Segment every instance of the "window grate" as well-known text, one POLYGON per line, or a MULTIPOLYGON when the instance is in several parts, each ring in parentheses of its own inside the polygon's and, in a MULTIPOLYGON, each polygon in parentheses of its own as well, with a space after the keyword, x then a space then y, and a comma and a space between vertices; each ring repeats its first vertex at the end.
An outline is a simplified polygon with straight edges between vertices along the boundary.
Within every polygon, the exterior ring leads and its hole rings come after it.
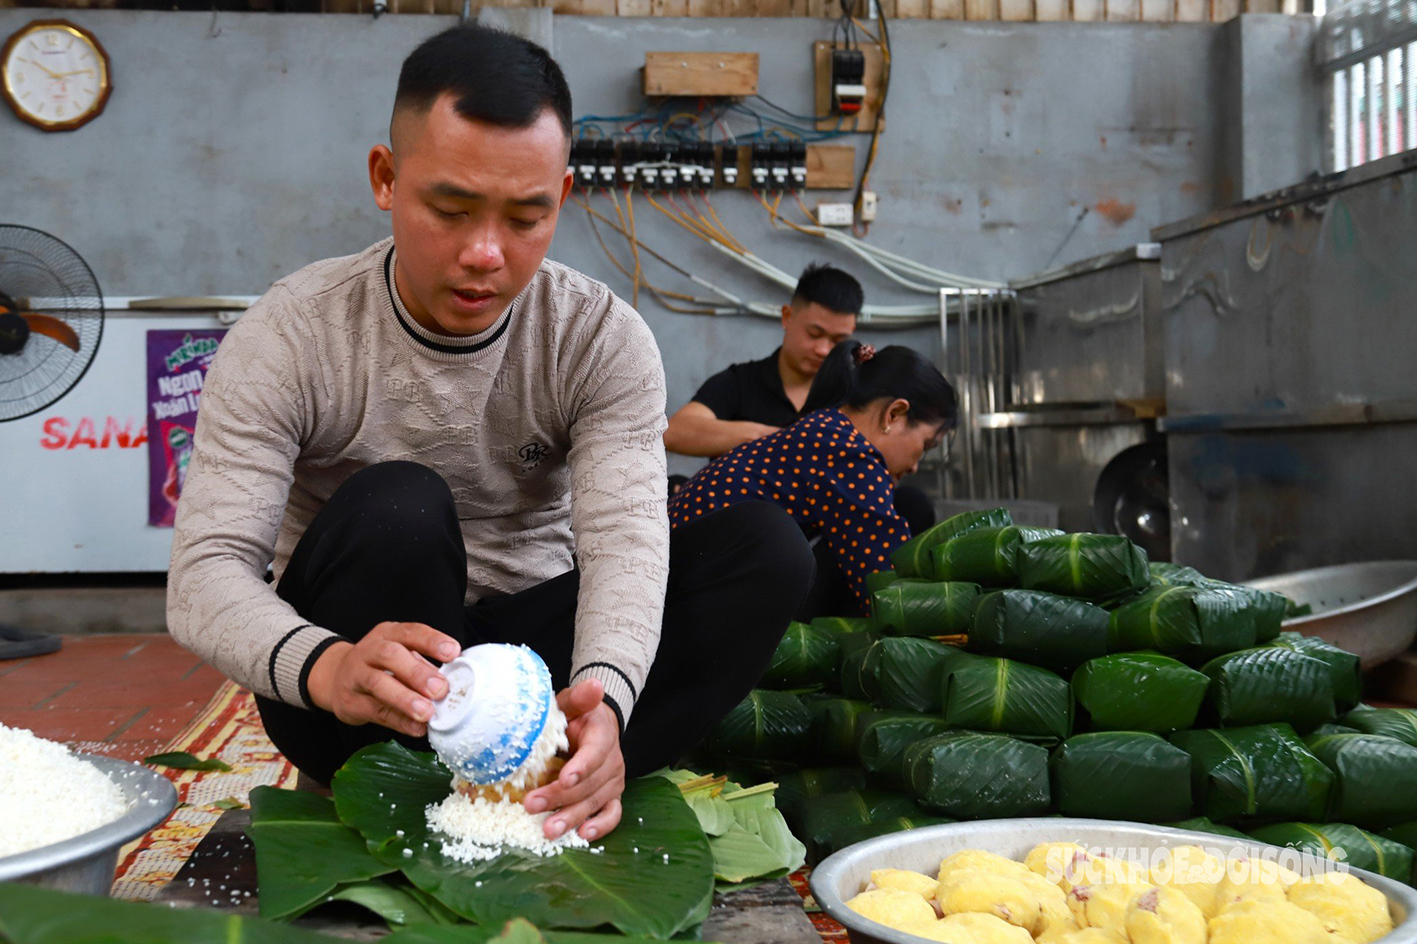
POLYGON ((1328 74, 1328 153, 1332 171, 1343 171, 1362 164, 1417 147, 1417 0, 1349 0, 1331 8, 1324 16, 1316 49, 1319 68, 1328 74))

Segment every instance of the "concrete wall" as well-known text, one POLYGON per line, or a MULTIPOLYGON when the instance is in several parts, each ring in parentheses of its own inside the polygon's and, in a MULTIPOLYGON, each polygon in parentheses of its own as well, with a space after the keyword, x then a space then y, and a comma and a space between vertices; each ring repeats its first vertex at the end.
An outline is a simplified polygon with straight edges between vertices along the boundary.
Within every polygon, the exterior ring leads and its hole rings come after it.
MULTIPOLYGON (((96 32, 114 59, 115 91, 104 115, 78 132, 46 135, 0 112, 0 200, 6 220, 44 228, 71 243, 92 265, 105 291, 113 295, 260 293, 274 279, 316 258, 355 251, 386 234, 388 224, 369 196, 364 160, 370 145, 383 140, 400 60, 419 40, 454 22, 447 18, 74 11, 67 16, 96 32)), ((1216 204, 1220 27, 1203 24, 1024 24, 897 21, 892 26, 896 60, 888 126, 872 181, 882 207, 871 241, 950 271, 1003 279, 1141 241, 1153 225, 1201 212, 1216 204)), ((730 49, 761 52, 763 94, 800 113, 811 112, 810 43, 830 33, 820 20, 687 20, 557 17, 552 47, 572 80, 577 113, 617 114, 641 108, 637 70, 647 49, 730 49)), ((673 410, 715 369, 771 350, 778 332, 772 322, 674 315, 642 298, 642 308, 664 349, 673 410)), ((742 270, 644 207, 639 217, 641 237, 696 272, 745 297, 778 303, 787 293, 742 270)), ((715 200, 728 226, 751 248, 791 273, 814 258, 852 265, 852 258, 796 234, 774 234, 761 207, 740 193, 715 200)), ((628 292, 628 283, 605 259, 578 209, 569 207, 551 254, 628 292)), ((929 302, 929 296, 905 294, 874 274, 862 273, 870 301, 929 302)), ((0 9, 0 35, 7 35, 40 13, 0 9)), ((913 328, 897 337, 933 352, 933 331, 913 328)), ((688 284, 648 262, 653 280, 681 291, 688 284)))

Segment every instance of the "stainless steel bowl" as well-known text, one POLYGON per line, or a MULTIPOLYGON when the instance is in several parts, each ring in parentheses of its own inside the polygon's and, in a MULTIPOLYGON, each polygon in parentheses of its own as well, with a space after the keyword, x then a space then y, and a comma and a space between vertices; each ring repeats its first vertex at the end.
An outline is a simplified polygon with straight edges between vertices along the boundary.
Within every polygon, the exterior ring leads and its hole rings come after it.
POLYGON ((1283 628, 1319 637, 1361 657, 1363 668, 1368 670, 1409 648, 1417 636, 1417 561, 1373 561, 1312 569, 1246 581, 1247 586, 1281 593, 1301 604, 1311 605, 1313 614, 1284 621, 1283 628))
MULTIPOLYGON (((1020 861, 1040 842, 1074 841, 1081 846, 1149 851, 1171 846, 1196 845, 1225 850, 1228 856, 1237 848, 1252 856, 1272 847, 1256 842, 1244 842, 1217 835, 1130 823, 1060 817, 980 821, 918 828, 861 842, 831 855, 816 867, 809 878, 812 894, 824 911, 847 928, 852 944, 921 944, 921 938, 866 919, 845 907, 845 902, 865 888, 874 868, 900 868, 935 874, 942 858, 965 849, 981 849, 1020 861)), ((1352 872, 1387 896, 1396 929, 1381 940, 1382 944, 1417 944, 1417 917, 1417 890, 1375 874, 1356 869, 1352 872)), ((1305 856, 1314 866, 1331 869, 1334 863, 1305 856)))
POLYGON ((143 835, 161 823, 177 806, 177 793, 172 783, 160 774, 138 764, 86 754, 74 755, 94 765, 118 786, 131 805, 121 818, 100 828, 67 840, 17 855, 0 857, 0 880, 27 883, 61 890, 108 896, 113 882, 119 853, 123 845, 143 835))

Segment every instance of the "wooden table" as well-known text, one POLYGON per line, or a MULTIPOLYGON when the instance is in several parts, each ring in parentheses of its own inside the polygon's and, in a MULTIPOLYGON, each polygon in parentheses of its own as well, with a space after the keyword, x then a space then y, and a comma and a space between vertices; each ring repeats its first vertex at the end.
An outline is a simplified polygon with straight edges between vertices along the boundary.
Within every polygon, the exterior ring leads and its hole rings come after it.
MULTIPOLYGON (((156 901, 178 907, 204 907, 253 916, 259 913, 254 849, 245 831, 250 822, 250 811, 243 809, 224 812, 176 876, 156 897, 156 901)), ((725 944, 822 944, 806 915, 801 898, 784 878, 737 892, 716 896, 711 914, 703 925, 702 940, 725 944)), ((358 941, 377 941, 389 933, 385 923, 362 908, 343 902, 333 902, 294 922, 297 926, 358 941)))

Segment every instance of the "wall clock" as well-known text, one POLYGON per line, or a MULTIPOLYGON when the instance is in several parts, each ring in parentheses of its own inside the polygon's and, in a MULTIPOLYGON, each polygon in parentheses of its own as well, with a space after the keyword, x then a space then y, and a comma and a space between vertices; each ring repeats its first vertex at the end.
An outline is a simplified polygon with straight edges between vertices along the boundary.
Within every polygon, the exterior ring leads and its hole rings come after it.
POLYGON ((7 103, 21 119, 45 131, 67 131, 83 126, 101 113, 111 92, 111 71, 109 56, 93 33, 65 20, 38 20, 24 26, 9 38, 0 54, 0 88, 7 103))

